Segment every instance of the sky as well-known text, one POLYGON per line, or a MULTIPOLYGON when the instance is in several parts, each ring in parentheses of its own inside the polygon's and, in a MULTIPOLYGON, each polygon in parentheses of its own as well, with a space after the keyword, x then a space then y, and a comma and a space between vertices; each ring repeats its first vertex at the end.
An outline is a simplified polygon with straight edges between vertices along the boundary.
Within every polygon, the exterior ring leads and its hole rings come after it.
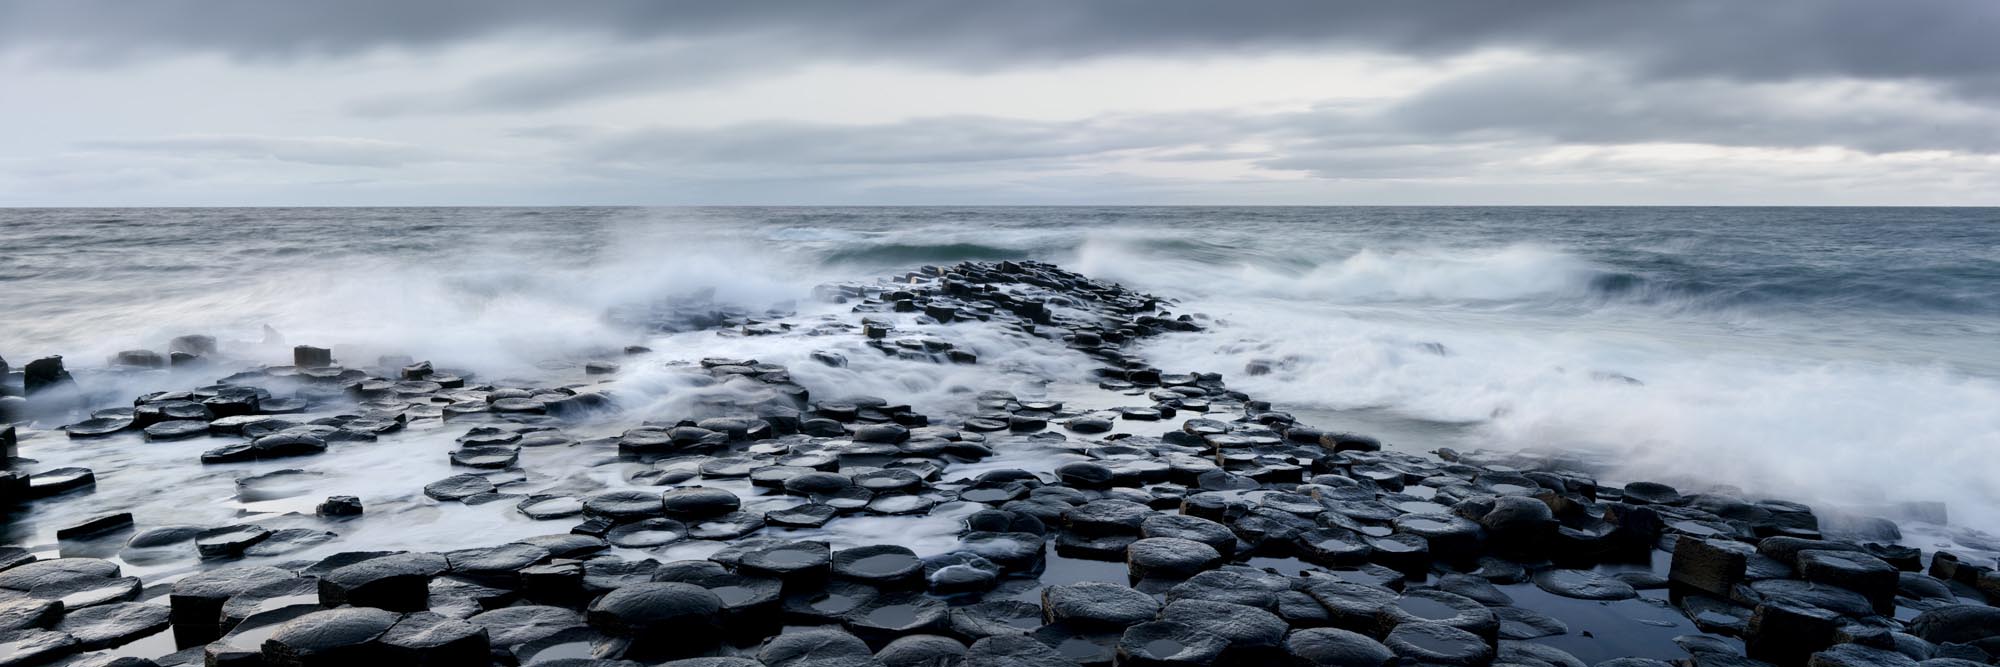
POLYGON ((1429 1, 947 0, 674 2, 663 0, 345 0, 341 2, 0 0, 0 206, 245 205, 1311 204, 2000 205, 2000 0, 1439 0, 1429 1))

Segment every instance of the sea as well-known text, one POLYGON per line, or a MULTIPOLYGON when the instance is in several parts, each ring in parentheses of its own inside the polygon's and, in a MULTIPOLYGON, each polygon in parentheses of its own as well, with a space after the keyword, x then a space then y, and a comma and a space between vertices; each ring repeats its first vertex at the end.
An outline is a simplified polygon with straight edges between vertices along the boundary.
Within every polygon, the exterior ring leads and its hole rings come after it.
MULTIPOLYGON (((174 335, 213 334, 233 357, 287 364, 291 343, 330 346, 347 359, 399 354, 494 376, 530 377, 551 365, 637 344, 688 357, 742 355, 798 366, 816 349, 812 340, 732 338, 646 327, 618 314, 697 300, 757 313, 843 309, 814 299, 814 285, 899 275, 916 267, 971 261, 1040 260, 1173 299, 1172 311, 1201 315, 1206 331, 1159 336, 1138 351, 1166 372, 1207 371, 1320 427, 1368 433, 1406 451, 1553 448, 1591 450, 1619 463, 1618 475, 1804 501, 1872 516, 1923 517, 1945 528, 2000 532, 2000 208, 1269 207, 423 208, 0 209, 0 355, 17 368, 35 357, 62 354, 72 370, 102 367, 121 349, 163 350, 174 335)), ((1030 378, 1075 379, 1089 371, 1059 346, 995 349, 990 342, 977 369, 883 363, 798 375, 816 394, 868 393, 934 410, 968 409, 973 389, 1030 378)), ((177 502, 168 491, 118 502, 177 502)))

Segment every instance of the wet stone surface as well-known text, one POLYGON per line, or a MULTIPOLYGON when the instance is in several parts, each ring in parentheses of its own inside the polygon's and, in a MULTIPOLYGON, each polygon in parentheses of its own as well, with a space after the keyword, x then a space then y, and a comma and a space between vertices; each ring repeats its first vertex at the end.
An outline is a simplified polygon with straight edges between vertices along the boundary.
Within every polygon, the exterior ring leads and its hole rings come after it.
MULTIPOLYGON (((749 309, 717 304, 618 308, 608 318, 661 336, 644 344, 550 361, 539 379, 493 378, 406 358, 350 359, 348 350, 298 346, 294 365, 230 367, 212 337, 177 342, 206 363, 162 369, 135 350, 121 367, 178 383, 15 426, 13 545, 0 552, 0 665, 556 665, 697 667, 1203 665, 1768 665, 1984 665, 2000 652, 1999 580, 1992 551, 1901 540, 1897 525, 1682 480, 1598 479, 1631 472, 1617 463, 1574 452, 1439 452, 1307 424, 1200 368, 1154 368, 1139 351, 1149 338, 1202 332, 1206 320, 1161 299, 1040 263, 984 262, 919 269, 878 282, 821 285, 810 308, 749 309), (946 401, 867 395, 860 373, 969 368, 997 386, 952 388, 946 401), (164 496, 129 482, 134 465, 180 471, 218 506, 155 507, 164 496), (1084 379, 1049 376, 1005 361, 1020 347, 1056 352, 1084 379), (771 362, 780 340, 812 350, 771 362)), ((91 386, 91 373, 63 371, 49 380, 91 386)))

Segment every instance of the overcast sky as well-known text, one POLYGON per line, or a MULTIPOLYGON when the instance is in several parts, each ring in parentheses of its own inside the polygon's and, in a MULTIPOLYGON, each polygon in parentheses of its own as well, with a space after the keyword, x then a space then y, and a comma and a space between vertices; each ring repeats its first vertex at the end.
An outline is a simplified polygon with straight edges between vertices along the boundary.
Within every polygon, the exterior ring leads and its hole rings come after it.
POLYGON ((1383 1, 989 1, 771 2, 343 0, 339 2, 0 0, 0 205, 846 204, 2000 204, 2000 0, 1383 1))

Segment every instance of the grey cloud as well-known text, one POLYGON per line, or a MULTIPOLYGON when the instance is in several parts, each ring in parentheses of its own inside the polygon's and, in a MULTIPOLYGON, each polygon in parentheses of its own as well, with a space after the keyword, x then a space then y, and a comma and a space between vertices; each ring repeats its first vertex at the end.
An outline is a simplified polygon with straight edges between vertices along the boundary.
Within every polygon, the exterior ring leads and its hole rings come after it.
POLYGON ((1108 116, 1078 121, 1037 121, 975 116, 930 117, 876 125, 843 125, 789 122, 744 123, 720 128, 652 128, 606 133, 589 142, 586 149, 592 158, 616 161, 663 161, 713 163, 858 164, 917 164, 966 163, 1083 157, 1118 151, 1179 147, 1230 136, 1228 129, 1245 125, 1229 114, 1149 114, 1108 116))
POLYGON ((684 2, 653 0, 593 0, 553 3, 536 0, 352 0, 336 3, 293 3, 256 0, 164 0, 137 4, 104 0, 23 0, 0 5, 0 44, 73 59, 98 61, 163 52, 219 52, 242 58, 336 57, 378 48, 424 48, 511 32, 534 36, 572 34, 608 40, 743 38, 783 48, 768 56, 916 60, 962 69, 994 69, 1029 63, 1116 55, 1358 48, 1430 57, 1509 47, 1620 62, 1642 76, 1776 80, 1816 77, 1937 80, 1969 92, 1999 92, 2000 50, 1992 47, 1992 35, 2000 33, 2000 4, 1986 0, 1697 0, 1658 2, 1440 0, 1431 2, 1265 0, 1225 3, 1202 0, 1024 0, 978 3, 940 3, 927 0, 684 2))
POLYGON ((447 153, 415 145, 364 138, 336 137, 281 137, 246 135, 183 135, 157 138, 92 140, 79 143, 82 148, 170 155, 198 155, 331 166, 392 167, 451 159, 447 153))

